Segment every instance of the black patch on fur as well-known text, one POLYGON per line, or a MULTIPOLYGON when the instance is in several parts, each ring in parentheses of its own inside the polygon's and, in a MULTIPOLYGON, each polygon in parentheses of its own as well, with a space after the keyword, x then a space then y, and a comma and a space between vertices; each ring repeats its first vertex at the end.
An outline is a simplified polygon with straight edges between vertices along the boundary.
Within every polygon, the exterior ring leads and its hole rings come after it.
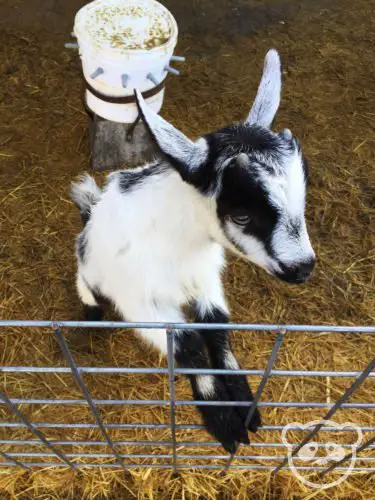
MULTIPOLYGON (((208 350, 213 368, 220 369, 232 369, 227 364, 226 359, 229 352, 234 355, 231 347, 230 336, 229 332, 224 330, 201 330, 200 333, 208 350)), ((252 402, 254 399, 252 392, 248 384, 246 376, 242 375, 224 375, 219 377, 225 386, 231 400, 252 402)), ((210 311, 200 315, 198 307, 196 309, 196 321, 200 323, 228 323, 228 315, 216 307, 213 307, 210 311)), ((261 424, 261 417, 257 408, 251 420, 248 425, 248 430, 255 433, 261 424)), ((236 407, 237 412, 244 424, 247 418, 249 407, 236 407)))
POLYGON ((85 227, 89 220, 91 215, 91 211, 90 210, 86 210, 84 211, 80 211, 81 220, 82 220, 83 227, 85 227))
POLYGON ((307 189, 309 186, 310 181, 309 176, 309 166, 307 158, 303 155, 302 156, 302 164, 304 172, 306 187, 307 189))
POLYGON ((84 304, 84 320, 87 321, 101 321, 103 317, 103 308, 100 306, 90 306, 86 304, 84 304))
POLYGON ((309 185, 309 166, 308 161, 304 154, 303 155, 301 145, 299 141, 296 137, 293 137, 293 143, 294 145, 297 149, 301 156, 302 160, 302 166, 304 174, 306 187, 307 189, 309 185))
MULTIPOLYGON (((224 330, 201 330, 200 333, 206 344, 211 360, 212 366, 215 368, 224 367, 224 356, 226 349, 230 349, 230 336, 228 332, 224 330)), ((204 314, 200 314, 198 306, 195 309, 195 318, 198 323, 206 323, 227 324, 229 321, 228 315, 218 308, 214 307, 208 312, 204 314)))
MULTIPOLYGON (((190 172, 189 182, 193 184, 202 194, 209 195, 213 194, 217 188, 219 175, 218 160, 237 156, 241 153, 246 153, 251 161, 251 156, 255 153, 266 155, 274 161, 277 162, 288 147, 293 148, 293 144, 284 140, 275 134, 262 127, 245 125, 232 125, 213 133, 209 134, 204 137, 208 144, 208 158, 206 162, 193 172, 190 172)), ((265 164, 263 167, 269 171, 269 166, 265 164)))
POLYGON ((86 286, 89 290, 93 296, 95 301, 98 306, 102 307, 110 304, 110 300, 102 294, 100 290, 96 287, 95 288, 90 286, 89 285, 86 280, 82 277, 86 286))
MULTIPOLYGON (((217 188, 220 173, 218 169, 218 160, 237 155, 244 152, 250 155, 256 151, 276 158, 280 153, 282 144, 285 149, 285 142, 265 129, 260 127, 244 125, 236 125, 234 126, 229 126, 216 132, 209 134, 204 137, 208 144, 208 157, 206 161, 196 169, 191 170, 188 165, 178 165, 178 170, 185 181, 191 184, 195 187, 203 194, 208 196, 214 194, 217 188)), ((175 160, 169 158, 173 165, 175 165, 175 160)))
POLYGON ((292 221, 288 223, 287 229, 288 233, 291 238, 295 238, 297 239, 299 237, 301 229, 301 225, 300 221, 292 221))
POLYGON ((73 199, 73 201, 75 205, 79 210, 80 215, 83 227, 85 227, 89 220, 91 216, 91 207, 77 203, 77 201, 73 199))
POLYGON ((79 260, 83 263, 85 262, 87 249, 87 240, 86 235, 84 231, 83 231, 77 236, 76 247, 77 253, 79 260))
POLYGON ((96 303, 102 307, 108 305, 110 305, 110 300, 106 297, 96 288, 95 289, 91 288, 90 289, 90 290, 95 299, 96 303))
MULTIPOLYGON (((222 188, 217 200, 217 214, 223 225, 228 217, 239 215, 248 215, 250 219, 247 225, 242 226, 242 230, 245 234, 254 236, 262 243, 269 254, 273 256, 273 250, 270 243, 270 237, 274 230, 279 218, 279 214, 276 208, 270 204, 267 192, 257 178, 255 174, 253 175, 246 169, 237 165, 234 165, 224 170, 222 184, 222 188)), ((241 247, 240 251, 245 251, 241 247)))
POLYGON ((118 173, 119 182, 119 186, 122 193, 127 193, 135 189, 141 185, 145 181, 150 177, 160 175, 168 170, 168 165, 158 163, 153 165, 145 167, 141 170, 137 171, 128 170, 124 170, 118 173))
POLYGON ((209 143, 212 149, 216 150, 217 155, 231 156, 242 152, 248 154, 251 158, 251 154, 255 152, 273 157, 273 158, 278 159, 288 143, 275 134, 265 128, 254 125, 232 125, 208 136, 209 143))
MULTIPOLYGON (((91 288, 83 277, 85 284, 95 299, 96 305, 93 306, 83 303, 83 316, 85 321, 102 321, 104 314, 105 306, 111 302, 96 288, 91 288)), ((90 331, 88 332, 83 329, 83 333, 94 333, 90 331)), ((101 329, 100 332, 101 334, 105 333, 105 330, 101 329)), ((112 333, 110 329, 107 333, 112 333)))
POLYGON ((189 332, 181 331, 175 335, 175 354, 176 360, 181 367, 200 368, 207 368, 209 365, 205 352, 203 341, 198 333, 193 331, 189 332))

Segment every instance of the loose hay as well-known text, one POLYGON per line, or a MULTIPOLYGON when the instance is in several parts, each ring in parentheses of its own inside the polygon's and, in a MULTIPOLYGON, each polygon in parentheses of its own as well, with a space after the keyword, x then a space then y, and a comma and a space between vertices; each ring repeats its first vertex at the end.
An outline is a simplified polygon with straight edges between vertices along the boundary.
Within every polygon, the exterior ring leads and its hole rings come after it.
MULTIPOLYGON (((297 289, 267 277, 263 272, 232 258, 226 276, 226 288, 234 321, 278 323, 375 324, 374 265, 374 216, 375 194, 373 86, 375 78, 373 17, 374 1, 359 0, 354 4, 346 0, 302 6, 297 13, 284 2, 286 24, 272 23, 250 36, 235 35, 230 38, 210 30, 180 36, 180 52, 188 56, 183 78, 170 78, 163 114, 192 137, 245 116, 255 93, 265 52, 272 45, 280 50, 284 66, 283 99, 277 127, 288 126, 300 137, 311 164, 311 185, 308 202, 309 229, 318 257, 318 266, 310 283, 297 289)), ((68 199, 69 182, 88 167, 87 122, 80 100, 80 65, 76 55, 61 49, 62 39, 41 33, 15 32, 4 28, 1 32, 1 70, 5 77, 0 93, 1 119, 0 125, 1 319, 79 319, 80 307, 74 290, 73 237, 80 228, 79 214, 68 199)), ((230 471, 225 478, 215 471, 194 471, 182 473, 178 479, 172 479, 169 471, 135 469, 126 474, 112 470, 85 470, 78 476, 66 469, 47 469, 30 472, 0 469, 0 487, 3 497, 42 498, 279 498, 373 498, 374 478, 358 473, 334 489, 318 493, 297 481, 290 472, 283 471, 275 478, 262 471, 230 471)), ((288 334, 274 368, 308 370, 361 370, 375 353, 373 337, 365 335, 313 334, 288 334)), ((142 348, 130 332, 122 331, 112 334, 86 335, 79 344, 71 331, 66 333, 79 366, 167 366, 153 350, 142 348)), ((66 366, 52 334, 44 330, 15 328, 1 333, 1 365, 66 366)), ((84 377, 94 398, 167 399, 169 394, 167 377, 156 375, 88 375, 84 377)), ((350 383, 347 379, 273 377, 269 381, 263 396, 266 401, 335 401, 350 383)), ((2 374, 1 383, 11 397, 82 398, 80 392, 68 374, 2 374)), ((264 369, 274 341, 274 333, 234 333, 234 349, 243 367, 264 369)), ((102 412, 106 423, 168 423, 168 408, 106 406, 102 412)), ((89 410, 81 405, 69 407, 26 405, 21 409, 35 422, 93 422, 89 410)), ((282 425, 295 420, 305 422, 324 415, 324 410, 294 409, 263 409, 264 424, 282 425)), ((169 430, 110 430, 113 440, 170 440, 169 430)), ((49 439, 103 440, 96 429, 44 429, 49 439)), ((347 420, 364 425, 375 425, 371 410, 342 410, 334 418, 341 423, 347 420)), ((359 402, 373 402, 374 379, 368 379, 351 400, 359 402)), ((203 430, 182 430, 177 433, 179 442, 211 440, 203 430)), ((193 406, 177 410, 178 423, 192 423, 200 421, 193 406)), ((27 439, 31 435, 22 428, 0 429, 1 439, 27 439)), ((121 447, 121 453, 169 453, 171 448, 121 447)), ((65 446, 64 452, 109 453, 106 447, 65 446)), ((191 395, 186 379, 177 378, 177 398, 190 399, 191 395)), ((241 448, 241 454, 283 455, 280 450, 256 448, 241 448)), ((253 443, 280 441, 280 433, 260 431, 253 443)), ((222 448, 184 447, 183 453, 223 454, 222 448)), ((1 420, 13 420, 6 410, 0 409, 1 420)), ((48 450, 32 445, 22 447, 23 451, 48 450)), ((249 6, 239 3, 241 17, 249 6)), ((259 377, 251 377, 253 388, 259 383, 259 377)), ((154 459, 154 463, 168 463, 165 459, 154 459)), ((374 458, 373 449, 363 455, 374 458)), ((200 5, 209 13, 209 3, 200 5)), ((144 458, 132 462, 147 463, 144 458)), ((116 318, 110 310, 107 317, 116 318)))

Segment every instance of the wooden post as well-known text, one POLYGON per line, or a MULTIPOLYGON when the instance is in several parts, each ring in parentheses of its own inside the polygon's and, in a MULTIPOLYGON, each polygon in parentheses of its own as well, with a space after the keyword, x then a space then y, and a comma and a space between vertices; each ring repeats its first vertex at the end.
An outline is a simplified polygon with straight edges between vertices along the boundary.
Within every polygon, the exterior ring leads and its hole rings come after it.
POLYGON ((140 166, 150 161, 160 153, 158 148, 151 136, 144 123, 140 120, 134 124, 128 124, 109 121, 94 114, 87 110, 89 123, 89 143, 91 155, 91 169, 97 170, 117 169, 123 167, 133 167, 140 166))

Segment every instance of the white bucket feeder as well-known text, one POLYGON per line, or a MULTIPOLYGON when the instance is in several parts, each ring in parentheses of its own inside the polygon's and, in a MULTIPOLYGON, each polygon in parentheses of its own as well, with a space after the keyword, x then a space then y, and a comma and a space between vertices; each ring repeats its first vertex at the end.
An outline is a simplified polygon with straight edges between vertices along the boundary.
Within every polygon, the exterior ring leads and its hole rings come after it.
POLYGON ((170 12, 162 5, 154 0, 95 0, 80 8, 75 17, 73 36, 77 39, 75 43, 66 43, 64 47, 79 49, 85 84, 85 100, 89 121, 89 136, 92 167, 97 170, 140 165, 150 160, 157 154, 158 150, 144 124, 140 119, 134 95, 134 88, 139 89, 149 106, 159 113, 164 100, 164 85, 168 72, 178 76, 179 71, 171 66, 171 61, 184 61, 186 58, 173 55, 177 40, 178 30, 176 21, 170 12))
POLYGON ((172 60, 184 60, 172 55, 177 42, 178 30, 177 24, 173 16, 165 7, 155 0, 95 0, 81 8, 75 16, 74 33, 77 39, 86 86, 86 99, 87 105, 93 113, 107 120, 120 123, 132 123, 138 118, 138 112, 134 99, 134 88, 138 88, 144 95, 149 105, 157 112, 161 110, 164 94, 164 82, 168 72, 175 74, 180 73, 169 65, 172 60))

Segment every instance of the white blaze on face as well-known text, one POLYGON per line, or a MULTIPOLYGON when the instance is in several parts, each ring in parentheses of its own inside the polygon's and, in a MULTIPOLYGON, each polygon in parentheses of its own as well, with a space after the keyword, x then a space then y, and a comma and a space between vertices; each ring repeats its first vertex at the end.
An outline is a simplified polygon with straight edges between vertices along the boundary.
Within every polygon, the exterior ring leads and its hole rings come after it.
POLYGON ((278 178, 273 177, 266 180, 266 185, 268 189, 271 203, 279 210, 279 221, 272 236, 271 244, 277 260, 286 266, 292 266, 315 259, 315 255, 311 245, 307 230, 305 218, 305 205, 306 189, 305 176, 302 163, 302 159, 298 151, 294 151, 293 156, 288 158, 285 167, 285 172, 278 178))
POLYGON ((315 257, 307 231, 305 219, 303 219, 295 232, 291 232, 288 219, 287 221, 282 219, 273 234, 272 243, 277 260, 284 265, 293 267, 295 265, 313 260, 315 257))

